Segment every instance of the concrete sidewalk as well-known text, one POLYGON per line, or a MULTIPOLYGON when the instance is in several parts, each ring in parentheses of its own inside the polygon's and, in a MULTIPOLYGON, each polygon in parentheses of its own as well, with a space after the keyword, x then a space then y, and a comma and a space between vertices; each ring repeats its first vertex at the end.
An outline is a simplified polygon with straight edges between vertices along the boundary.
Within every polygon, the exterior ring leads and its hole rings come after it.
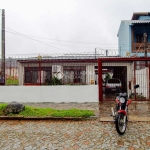
MULTIPOLYGON (((128 113, 128 120, 131 121, 150 121, 150 102, 148 101, 144 101, 146 102, 132 102, 130 106, 129 104, 128 113)), ((112 117, 110 117, 111 111, 111 107, 114 107, 115 109, 115 102, 100 102, 99 105, 99 112, 101 117, 100 118, 101 121, 114 121, 112 117)))
MULTIPOLYGON (((36 107, 40 107, 44 108, 48 107, 56 109, 68 109, 75 108, 80 109, 93 110, 95 114, 96 117, 100 119, 100 121, 113 121, 113 119, 110 115, 111 113, 111 107, 115 107, 115 102, 98 102, 76 103, 72 103, 74 102, 68 103, 53 103, 45 102, 43 103, 23 103, 26 105, 36 107)), ((131 121, 150 121, 150 102, 131 102, 133 103, 129 106, 128 115, 128 120, 131 121)))

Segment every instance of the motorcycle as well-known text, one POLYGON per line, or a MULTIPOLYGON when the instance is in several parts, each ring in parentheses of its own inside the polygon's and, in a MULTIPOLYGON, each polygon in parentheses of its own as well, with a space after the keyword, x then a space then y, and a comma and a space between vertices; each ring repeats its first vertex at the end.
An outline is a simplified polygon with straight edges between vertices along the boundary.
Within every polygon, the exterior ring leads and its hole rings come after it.
MULTIPOLYGON (((115 102, 116 100, 116 107, 114 112, 114 108, 112 107, 111 109, 112 113, 111 117, 112 116, 115 121, 114 124, 115 122, 116 129, 118 133, 118 134, 122 135, 124 134, 126 130, 127 124, 128 119, 127 118, 128 106, 131 104, 132 100, 130 99, 130 95, 132 94, 132 90, 131 89, 131 93, 128 97, 128 94, 126 93, 122 93, 119 87, 115 87, 120 91, 119 96, 117 96, 115 102)), ((136 90, 134 89, 139 88, 139 85, 135 85, 133 90, 136 90)))

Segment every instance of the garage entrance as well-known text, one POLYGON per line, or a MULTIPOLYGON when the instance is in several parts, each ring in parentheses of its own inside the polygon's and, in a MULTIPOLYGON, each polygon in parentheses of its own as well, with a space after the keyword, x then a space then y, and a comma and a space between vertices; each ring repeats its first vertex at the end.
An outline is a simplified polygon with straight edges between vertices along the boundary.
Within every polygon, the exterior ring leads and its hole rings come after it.
POLYGON ((134 100, 144 101, 145 100, 150 100, 149 86, 150 88, 149 81, 150 77, 149 73, 149 69, 150 63, 149 58, 99 58, 98 61, 98 75, 99 95, 99 101, 114 101, 116 97, 120 92, 115 86, 119 86, 122 92, 131 93, 132 93, 133 97, 131 98, 134 100), (132 90, 134 86, 134 85, 139 84, 140 88, 136 90, 132 90))

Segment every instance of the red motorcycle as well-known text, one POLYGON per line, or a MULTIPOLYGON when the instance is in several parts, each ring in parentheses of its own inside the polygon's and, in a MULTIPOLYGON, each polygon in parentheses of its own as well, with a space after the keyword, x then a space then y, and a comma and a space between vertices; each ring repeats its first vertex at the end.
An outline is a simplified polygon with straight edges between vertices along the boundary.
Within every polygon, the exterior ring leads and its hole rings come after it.
MULTIPOLYGON (((112 115, 115 121, 116 131, 117 129, 118 134, 123 135, 125 133, 127 125, 127 117, 128 107, 131 103, 132 100, 131 100, 129 95, 129 99, 127 93, 122 93, 120 89, 117 87, 115 87, 119 90, 120 90, 119 96, 116 97, 116 107, 115 112, 113 106, 111 109, 112 113, 111 117, 112 115)), ((139 87, 139 85, 135 85, 134 88, 135 89, 139 87)))

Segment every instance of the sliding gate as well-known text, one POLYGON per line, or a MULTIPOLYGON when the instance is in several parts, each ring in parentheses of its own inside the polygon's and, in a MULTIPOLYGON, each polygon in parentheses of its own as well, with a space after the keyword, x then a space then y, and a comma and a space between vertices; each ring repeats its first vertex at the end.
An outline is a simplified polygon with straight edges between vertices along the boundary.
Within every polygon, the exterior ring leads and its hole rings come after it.
POLYGON ((122 92, 130 93, 132 98, 132 100, 139 101, 146 101, 150 100, 150 75, 149 71, 150 67, 150 63, 149 58, 120 58, 116 57, 118 58, 99 58, 98 61, 98 72, 99 92, 99 101, 103 102, 106 101, 114 101, 119 92, 119 90, 115 87, 119 85, 122 92), (134 90, 133 86, 137 84, 139 84, 140 87, 138 89, 134 90))

